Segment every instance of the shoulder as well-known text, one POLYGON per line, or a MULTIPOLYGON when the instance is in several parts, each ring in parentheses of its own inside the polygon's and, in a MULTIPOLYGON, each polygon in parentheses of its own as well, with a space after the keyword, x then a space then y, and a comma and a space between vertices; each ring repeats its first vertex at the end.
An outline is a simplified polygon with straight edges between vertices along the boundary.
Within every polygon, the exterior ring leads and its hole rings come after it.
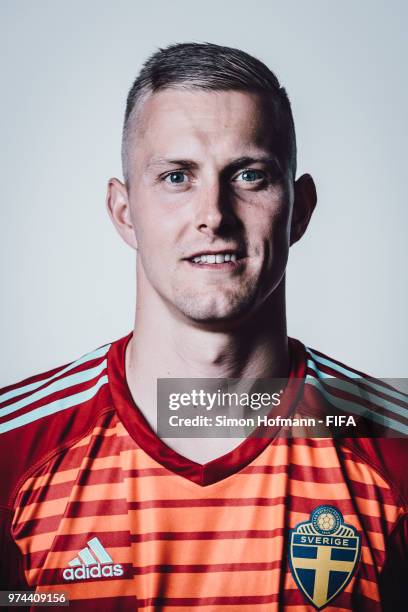
POLYGON ((317 394, 324 399, 327 411, 330 406, 331 413, 352 415, 357 420, 357 427, 350 437, 342 437, 342 446, 347 448, 356 460, 370 466, 386 480, 404 507, 408 509, 408 472, 406 468, 408 461, 408 395, 384 381, 359 371, 314 349, 306 348, 306 366, 305 389, 317 394))
POLYGON ((12 504, 14 493, 20 482, 37 466, 68 446, 85 436, 92 427, 99 415, 111 406, 107 372, 107 356, 111 345, 107 344, 91 352, 68 364, 29 378, 0 390, 0 470, 2 481, 0 497, 0 506, 8 506, 12 504))

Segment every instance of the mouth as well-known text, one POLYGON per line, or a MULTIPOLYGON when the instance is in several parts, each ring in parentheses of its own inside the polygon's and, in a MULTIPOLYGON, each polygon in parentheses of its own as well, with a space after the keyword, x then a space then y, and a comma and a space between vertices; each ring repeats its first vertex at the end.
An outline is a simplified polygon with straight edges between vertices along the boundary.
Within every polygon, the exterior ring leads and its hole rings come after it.
POLYGON ((216 269, 235 269, 241 264, 245 258, 244 253, 234 250, 224 250, 226 251, 208 252, 197 253, 185 260, 195 267, 198 267, 216 269))

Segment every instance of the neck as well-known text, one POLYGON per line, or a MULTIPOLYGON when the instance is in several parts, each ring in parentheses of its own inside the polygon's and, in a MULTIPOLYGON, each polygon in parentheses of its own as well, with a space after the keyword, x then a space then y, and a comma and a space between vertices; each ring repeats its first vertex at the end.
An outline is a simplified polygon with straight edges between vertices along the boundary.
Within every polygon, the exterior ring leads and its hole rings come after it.
POLYGON ((285 285, 283 279, 279 286, 252 317, 231 329, 210 329, 202 325, 193 324, 181 317, 176 317, 162 299, 153 292, 148 300, 138 297, 133 337, 127 349, 127 370, 130 386, 134 387, 142 381, 150 381, 155 384, 158 378, 263 378, 284 377, 288 376, 289 364, 285 309, 285 285))

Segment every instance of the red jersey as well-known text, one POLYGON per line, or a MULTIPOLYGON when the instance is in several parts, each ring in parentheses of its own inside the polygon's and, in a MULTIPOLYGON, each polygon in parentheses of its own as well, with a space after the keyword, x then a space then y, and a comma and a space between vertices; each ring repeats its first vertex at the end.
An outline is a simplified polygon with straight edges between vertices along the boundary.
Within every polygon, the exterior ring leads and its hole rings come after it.
POLYGON ((300 380, 296 396, 283 392, 281 405, 288 414, 308 414, 343 406, 373 422, 384 419, 397 437, 387 438, 292 438, 280 436, 278 428, 267 438, 248 437, 232 451, 203 465, 185 458, 167 446, 150 427, 132 399, 125 377, 125 352, 129 336, 82 357, 74 362, 6 388, 0 393, 1 491, 0 508, 2 553, 0 563, 2 589, 30 589, 42 592, 66 591, 72 610, 184 612, 194 607, 203 612, 310 611, 317 609, 370 611, 406 609, 408 574, 408 480, 406 467, 408 460, 406 396, 291 339, 291 378, 300 380), (333 377, 344 382, 341 389, 325 384, 333 377), (384 407, 379 418, 376 406, 380 397, 384 407))

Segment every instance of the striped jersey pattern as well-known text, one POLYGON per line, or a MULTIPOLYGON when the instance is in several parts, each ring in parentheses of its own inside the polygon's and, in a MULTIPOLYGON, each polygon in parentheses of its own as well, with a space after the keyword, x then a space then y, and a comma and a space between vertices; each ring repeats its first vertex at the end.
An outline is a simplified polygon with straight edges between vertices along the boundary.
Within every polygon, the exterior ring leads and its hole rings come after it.
POLYGON ((22 384, 3 391, 0 395, 0 434, 22 427, 45 417, 79 405, 93 398, 98 392, 100 388, 108 382, 106 370, 107 364, 106 355, 111 345, 107 345, 97 350, 84 356, 75 362, 46 376, 35 377, 22 384))
MULTIPOLYGON (((133 402, 125 380, 124 355, 129 336, 101 348, 71 364, 4 389, 0 397, 1 466, 5 484, 1 493, 2 547, 12 569, 4 568, 3 586, 68 592, 73 610, 163 610, 184 612, 194 607, 203 612, 288 610, 295 612, 315 610, 296 583, 288 563, 289 531, 308 519, 318 505, 334 506, 361 537, 361 556, 350 583, 324 608, 329 612, 336 610, 380 611, 392 586, 383 577, 401 549, 401 534, 407 518, 406 485, 404 490, 384 457, 379 457, 372 440, 336 441, 330 438, 296 438, 248 439, 231 452, 202 466, 177 454, 156 437, 133 402), (15 448, 25 448, 24 458, 16 457, 15 448)), ((303 387, 292 409, 300 413, 329 404, 376 414, 376 403, 370 408, 371 395, 386 402, 386 413, 397 433, 407 426, 403 395, 292 340, 292 375, 300 378, 303 387), (329 384, 334 376, 346 382, 347 390, 329 384)), ((388 441, 397 465, 401 462, 401 439, 388 441)))

